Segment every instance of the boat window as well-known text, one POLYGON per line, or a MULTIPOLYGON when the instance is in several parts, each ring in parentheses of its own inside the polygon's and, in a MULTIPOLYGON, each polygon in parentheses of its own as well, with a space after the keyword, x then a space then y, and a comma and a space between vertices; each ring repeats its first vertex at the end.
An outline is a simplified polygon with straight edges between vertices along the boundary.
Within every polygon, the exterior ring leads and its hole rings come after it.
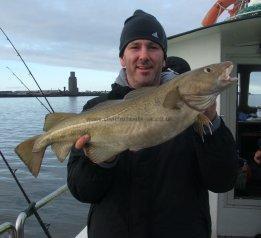
POLYGON ((251 72, 250 75, 249 85, 248 102, 249 107, 261 107, 261 72, 251 72))
POLYGON ((236 135, 239 156, 238 163, 238 175, 234 191, 234 199, 261 199, 261 166, 257 164, 254 160, 255 153, 259 150, 261 150, 261 65, 238 65, 238 76, 239 80, 238 85, 238 97, 237 112, 236 135))

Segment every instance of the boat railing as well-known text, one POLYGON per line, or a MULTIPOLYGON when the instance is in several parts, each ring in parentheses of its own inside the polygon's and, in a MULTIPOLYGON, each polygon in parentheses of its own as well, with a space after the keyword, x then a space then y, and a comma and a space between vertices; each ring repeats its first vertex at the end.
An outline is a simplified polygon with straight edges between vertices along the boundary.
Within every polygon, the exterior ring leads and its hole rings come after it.
POLYGON ((8 231, 9 233, 9 238, 24 238, 24 227, 26 219, 33 215, 33 211, 36 210, 36 211, 52 201, 59 196, 68 191, 68 188, 66 184, 65 184, 53 192, 38 201, 38 202, 30 204, 29 205, 27 209, 19 214, 16 220, 15 226, 8 222, 4 223, 0 226, 0 234, 2 234, 8 231))
POLYGON ((6 222, 0 225, 0 235, 1 235, 8 232, 9 234, 9 238, 17 238, 17 234, 15 226, 13 224, 9 222, 6 222))

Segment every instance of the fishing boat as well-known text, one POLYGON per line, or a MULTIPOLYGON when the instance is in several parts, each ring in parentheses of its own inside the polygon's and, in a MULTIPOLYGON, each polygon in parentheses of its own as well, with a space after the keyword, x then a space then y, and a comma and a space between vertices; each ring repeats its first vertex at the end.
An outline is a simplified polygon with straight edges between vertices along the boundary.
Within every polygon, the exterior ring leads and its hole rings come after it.
MULTIPOLYGON (((252 177, 246 172, 239 169, 239 173, 241 180, 241 186, 237 185, 233 190, 223 194, 219 194, 209 193, 212 222, 212 238, 220 237, 253 237, 261 233, 261 181, 258 185, 259 178, 253 177, 253 170, 255 169, 256 177, 260 172, 261 168, 254 168, 250 158, 258 147, 257 142, 261 135, 261 100, 255 105, 250 103, 253 92, 251 91, 257 80, 261 81, 261 1, 218 0, 203 20, 203 27, 168 37, 168 55, 180 57, 186 60, 193 69, 206 65, 223 61, 229 60, 234 63, 234 68, 233 75, 239 77, 239 86, 228 89, 222 93, 218 100, 218 110, 223 119, 232 132, 237 141, 240 158, 244 161, 244 166, 252 173, 252 177), (224 21, 216 23, 217 19, 224 11, 229 11, 230 17, 224 21), (231 5, 233 9, 228 9, 231 5)), ((21 212, 18 217, 15 225, 8 222, 0 225, 0 235, 8 231, 11 237, 26 237, 24 234, 24 225, 25 221, 32 213, 21 212)), ((65 185, 36 203, 35 208, 39 209, 68 190, 67 186, 65 185)), ((87 238, 87 226, 75 237, 80 238, 87 238)))

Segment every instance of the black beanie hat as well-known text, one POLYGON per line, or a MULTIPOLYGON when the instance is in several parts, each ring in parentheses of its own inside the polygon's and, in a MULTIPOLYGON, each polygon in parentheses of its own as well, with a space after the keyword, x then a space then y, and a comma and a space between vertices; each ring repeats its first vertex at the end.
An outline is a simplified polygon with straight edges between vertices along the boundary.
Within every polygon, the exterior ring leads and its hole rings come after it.
POLYGON ((120 40, 119 52, 119 56, 122 57, 125 49, 128 44, 133 41, 139 39, 145 39, 150 40, 158 44, 162 47, 164 54, 164 55, 166 59, 167 49, 167 40, 165 32, 162 26, 157 20, 155 17, 141 10, 136 10, 132 16, 126 19, 121 35, 120 40))

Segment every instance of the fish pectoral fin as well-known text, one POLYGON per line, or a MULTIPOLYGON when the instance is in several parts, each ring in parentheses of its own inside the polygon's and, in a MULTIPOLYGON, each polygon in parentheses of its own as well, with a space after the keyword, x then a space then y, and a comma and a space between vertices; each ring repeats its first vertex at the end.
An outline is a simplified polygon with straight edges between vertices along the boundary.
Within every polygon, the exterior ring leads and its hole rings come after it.
POLYGON ((70 118, 77 115, 76 113, 49 113, 51 114, 47 114, 45 118, 45 122, 44 124, 43 131, 47 131, 51 129, 53 127, 58 124, 62 121, 66 119, 70 118))
POLYGON ((15 152, 28 168, 31 173, 32 173, 36 178, 39 173, 43 157, 46 147, 39 151, 35 152, 33 152, 33 148, 36 140, 37 139, 41 136, 39 135, 37 135, 26 140, 21 143, 15 148, 15 152))
POLYGON ((208 117, 201 113, 197 116, 197 117, 194 124, 194 128, 197 133, 201 136, 203 143, 204 141, 204 134, 206 134, 206 133, 204 129, 204 125, 205 126, 209 129, 210 134, 212 134, 212 130, 210 125, 212 125, 212 124, 208 117))
POLYGON ((98 164, 103 162, 109 159, 123 151, 125 149, 119 149, 112 146, 108 146, 103 144, 90 142, 92 143, 89 143, 87 148, 86 148, 85 152, 87 156, 93 163, 97 163, 98 164))
POLYGON ((72 146, 73 146, 73 142, 56 142, 58 143, 53 143, 51 146, 52 151, 54 152, 60 162, 63 162, 64 161, 71 150, 72 146))
POLYGON ((141 96, 144 96, 145 94, 149 94, 154 92, 157 88, 157 86, 150 86, 148 87, 142 87, 138 89, 131 91, 129 93, 125 95, 124 100, 137 98, 141 96))
POLYGON ((177 109, 178 111, 181 107, 182 102, 180 94, 178 87, 176 87, 175 90, 170 91, 166 96, 163 102, 163 106, 166 108, 173 109, 177 109))

